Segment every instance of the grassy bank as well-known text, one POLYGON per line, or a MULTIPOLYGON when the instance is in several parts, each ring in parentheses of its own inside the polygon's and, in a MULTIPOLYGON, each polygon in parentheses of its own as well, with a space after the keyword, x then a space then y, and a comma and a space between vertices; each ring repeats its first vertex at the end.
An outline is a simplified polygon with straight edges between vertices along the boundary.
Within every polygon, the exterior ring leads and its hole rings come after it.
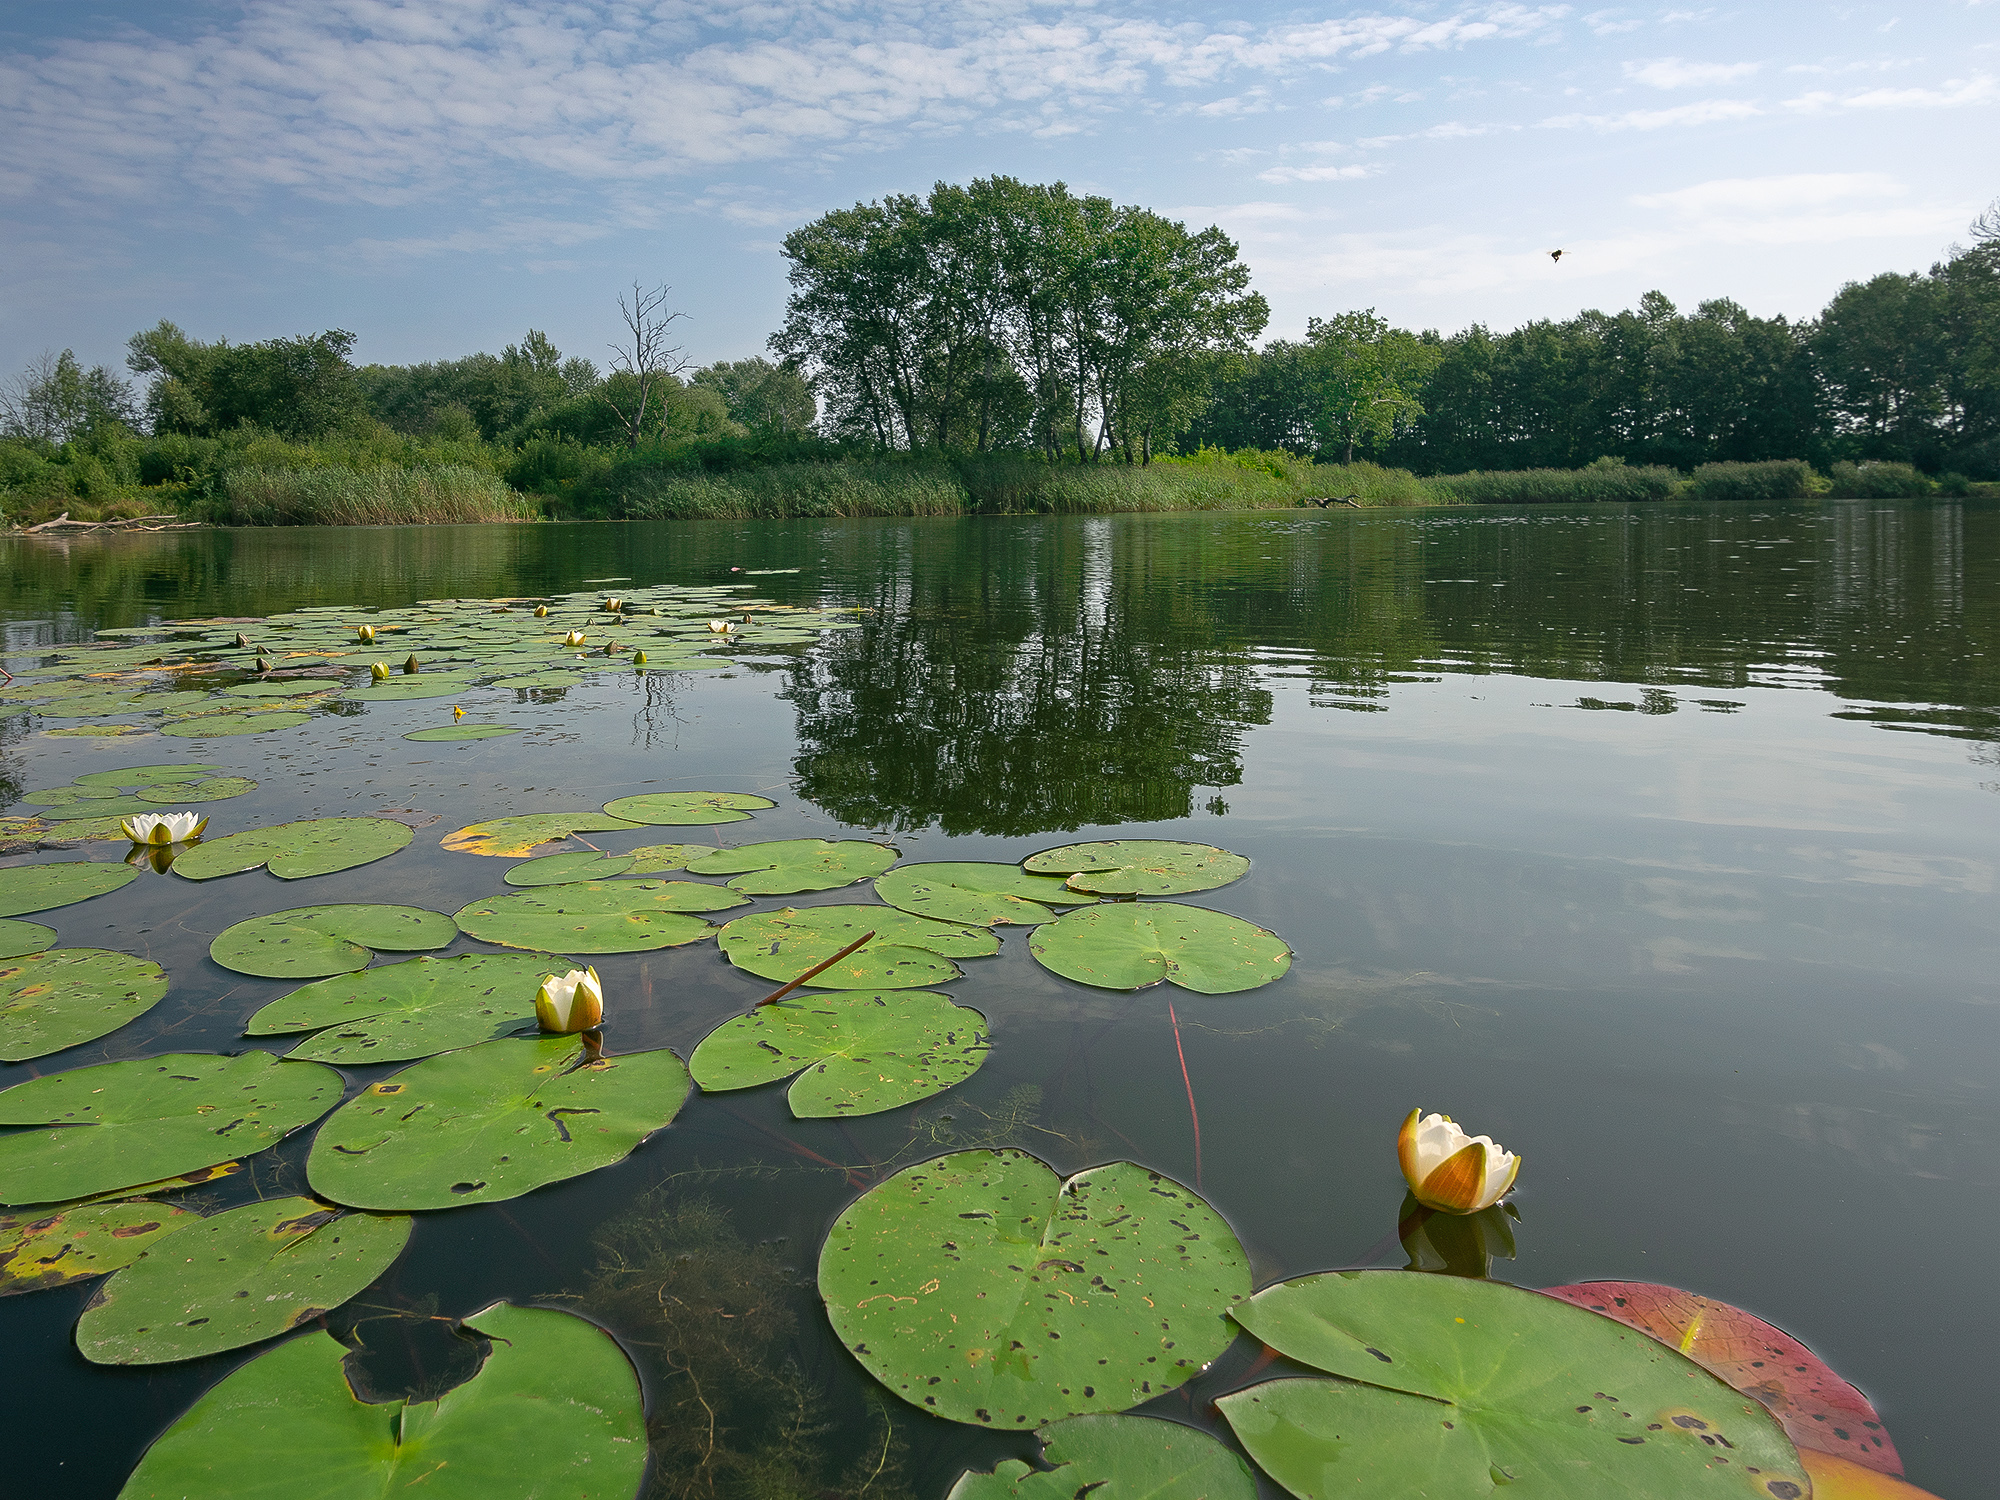
POLYGON ((541 515, 539 507, 490 473, 464 466, 448 465, 435 468, 386 468, 362 471, 338 465, 295 470, 260 468, 239 470, 228 475, 220 497, 202 500, 189 507, 189 517, 227 525, 377 525, 535 520, 541 515))

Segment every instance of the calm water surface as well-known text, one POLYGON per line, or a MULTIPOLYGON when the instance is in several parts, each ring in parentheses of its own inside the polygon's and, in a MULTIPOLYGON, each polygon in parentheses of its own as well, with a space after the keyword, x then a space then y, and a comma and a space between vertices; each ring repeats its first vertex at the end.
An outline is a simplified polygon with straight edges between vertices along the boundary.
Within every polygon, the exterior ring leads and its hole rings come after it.
MULTIPOLYGON (((751 580, 765 598, 865 606, 865 628, 705 674, 591 683, 558 696, 477 690, 468 709, 530 730, 496 742, 408 743, 440 705, 382 703, 206 753, 157 737, 98 745, 0 724, 0 800, 115 765, 205 757, 263 783, 226 809, 231 826, 392 808, 440 817, 394 860, 292 887, 260 874, 203 885, 150 875, 114 895, 40 916, 68 944, 129 948, 166 964, 173 991, 134 1026, 54 1058, 0 1067, 0 1087, 44 1071, 166 1050, 243 1048, 242 1019, 291 985, 228 974, 205 957, 212 935, 245 916, 310 902, 393 900, 448 910, 497 889, 504 863, 439 849, 450 828, 502 814, 593 806, 642 786, 761 790, 780 804, 728 840, 874 832, 914 859, 1012 860, 1072 837, 1139 836, 1213 841, 1254 858, 1244 881, 1191 899, 1276 929, 1299 955, 1287 979, 1237 998, 1173 994, 1200 1120, 1197 1144, 1162 990, 1123 996, 1065 983, 1032 963, 1020 927, 952 989, 992 1020, 996 1050, 972 1083, 924 1109, 845 1123, 791 1121, 780 1088, 696 1100, 626 1163, 505 1205, 421 1217, 408 1253, 333 1324, 364 1344, 364 1376, 383 1392, 437 1387, 463 1358, 441 1322, 503 1298, 583 1309, 639 1348, 654 1412, 685 1407, 685 1378, 643 1346, 672 1343, 720 1389, 735 1454, 707 1452, 712 1476, 771 1445, 779 1406, 819 1431, 807 1470, 831 1494, 876 1462, 883 1427, 805 1283, 830 1219, 879 1174, 954 1144, 1023 1145, 1065 1171, 1126 1156, 1201 1186, 1251 1248, 1260 1282, 1369 1259, 1399 1265, 1394 1130, 1410 1107, 1441 1108, 1523 1153, 1517 1258, 1493 1274, 1534 1287, 1594 1277, 1665 1281, 1748 1307, 1799 1336, 1875 1398, 1916 1482, 1958 1500, 1990 1483, 1988 1389, 2000 1314, 1980 1286, 2000 1230, 2000 909, 2000 511, 1975 504, 1845 502, 1767 508, 1654 507, 1219 516, 180 533, 82 542, 0 541, 0 612, 10 667, 101 628, 168 618, 565 591, 617 574, 644 584, 737 582, 729 568, 800 570, 751 580), (747 1334, 662 1329, 645 1307, 681 1293, 738 1310, 747 1334), (606 1234, 655 1261, 643 1300, 608 1291, 606 1234)), ((0 1301, 0 1409, 9 1496, 111 1497, 150 1438, 255 1349, 143 1372, 91 1368, 68 1341, 95 1282, 0 1301)), ((764 990, 706 946, 603 960, 615 1047, 692 1046, 764 990)), ((874 1493, 940 1497, 961 1467, 1022 1450, 1020 1443, 894 1408, 898 1444, 874 1493)), ((303 1189, 304 1140, 292 1140, 213 1194, 214 1206, 303 1189)), ((1242 1350, 1161 1409, 1197 1418, 1246 1364, 1242 1350)), ((669 1468, 701 1455, 673 1438, 669 1468)))

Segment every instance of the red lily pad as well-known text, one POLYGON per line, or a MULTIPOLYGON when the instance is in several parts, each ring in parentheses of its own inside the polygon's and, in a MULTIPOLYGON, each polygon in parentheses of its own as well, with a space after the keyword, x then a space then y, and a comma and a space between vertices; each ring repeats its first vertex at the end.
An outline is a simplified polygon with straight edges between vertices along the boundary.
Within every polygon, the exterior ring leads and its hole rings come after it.
POLYGON ((1594 1281, 1544 1289, 1546 1294, 1605 1315, 1673 1347, 1739 1391, 1756 1398, 1771 1410, 1796 1446, 1835 1454, 1885 1474, 1902 1475, 1904 1466, 1878 1414, 1866 1397, 1793 1337, 1738 1307, 1665 1285, 1622 1281, 1594 1281))

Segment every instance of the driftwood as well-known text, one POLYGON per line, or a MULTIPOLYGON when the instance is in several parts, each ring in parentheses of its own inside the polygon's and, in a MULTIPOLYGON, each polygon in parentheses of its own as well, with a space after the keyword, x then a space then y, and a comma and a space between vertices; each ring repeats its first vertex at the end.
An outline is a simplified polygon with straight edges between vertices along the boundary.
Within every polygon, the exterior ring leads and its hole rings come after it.
POLYGON ((205 523, 180 521, 174 513, 168 513, 95 522, 70 519, 68 513, 64 512, 53 520, 22 528, 20 534, 30 535, 59 529, 65 531, 89 531, 102 529, 154 531, 196 528, 205 523), (146 524, 155 522, 171 523, 163 525, 146 524))

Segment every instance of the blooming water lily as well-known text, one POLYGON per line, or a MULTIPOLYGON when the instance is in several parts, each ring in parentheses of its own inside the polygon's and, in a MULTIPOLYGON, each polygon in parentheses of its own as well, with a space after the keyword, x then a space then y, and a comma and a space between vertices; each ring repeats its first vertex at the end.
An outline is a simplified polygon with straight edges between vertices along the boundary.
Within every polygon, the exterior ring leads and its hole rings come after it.
POLYGON ((1472 1214, 1492 1206, 1512 1188, 1521 1160, 1484 1135, 1471 1137, 1447 1116, 1436 1113, 1423 1116, 1420 1109, 1412 1111, 1399 1132, 1398 1153, 1402 1170, 1415 1198, 1426 1207, 1451 1214, 1472 1214))
POLYGON ((733 622, 726 620, 710 620, 708 624, 711 631, 718 634, 730 633, 735 627, 733 622))
POLYGON ((121 826, 132 843, 142 845, 165 845, 179 843, 199 836, 206 827, 208 818, 194 811, 173 813, 142 813, 121 818, 121 826))
POLYGON ((571 630, 565 636, 563 644, 568 647, 575 647, 585 644, 586 638, 585 633, 579 630, 571 630))
POLYGON ((603 1013, 601 984, 593 966, 583 970, 572 970, 562 976, 546 975, 536 997, 534 1011, 543 1032, 559 1034, 579 1032, 601 1024, 603 1013))

